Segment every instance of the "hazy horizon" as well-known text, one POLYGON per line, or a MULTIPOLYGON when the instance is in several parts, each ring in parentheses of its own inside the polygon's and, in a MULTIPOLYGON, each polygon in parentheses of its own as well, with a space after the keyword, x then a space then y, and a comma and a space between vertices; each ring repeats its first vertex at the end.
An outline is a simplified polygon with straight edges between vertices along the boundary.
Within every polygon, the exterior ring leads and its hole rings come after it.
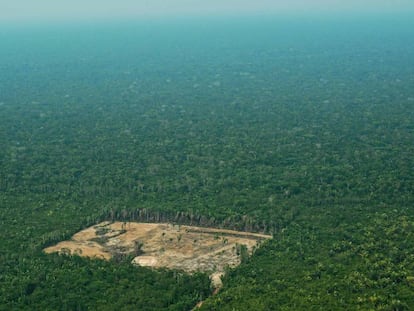
POLYGON ((117 1, 104 1, 92 0, 86 1, 76 0, 64 3, 51 0, 40 0, 35 2, 24 0, 1 0, 0 5, 0 22, 38 22, 61 21, 96 20, 143 18, 186 17, 249 14, 321 14, 356 13, 389 13, 414 11, 414 4, 409 0, 387 1, 377 1, 369 0, 362 3, 356 0, 346 1, 334 0, 330 1, 324 0, 307 1, 303 0, 283 1, 273 0, 262 0, 253 2, 246 0, 230 0, 224 1, 214 0, 207 2, 201 1, 179 0, 166 1, 162 0, 142 1, 123 0, 117 1))

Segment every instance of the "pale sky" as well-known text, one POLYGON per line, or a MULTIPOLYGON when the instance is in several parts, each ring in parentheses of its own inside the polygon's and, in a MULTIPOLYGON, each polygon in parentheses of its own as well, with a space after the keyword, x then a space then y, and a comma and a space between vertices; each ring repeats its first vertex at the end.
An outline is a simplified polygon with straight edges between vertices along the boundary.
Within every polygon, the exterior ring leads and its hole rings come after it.
POLYGON ((179 16, 190 16, 220 14, 268 13, 325 12, 347 12, 352 11, 357 12, 378 11, 387 12, 413 10, 414 6, 414 0, 0 0, 0 21, 60 20, 96 19, 119 18, 179 16))

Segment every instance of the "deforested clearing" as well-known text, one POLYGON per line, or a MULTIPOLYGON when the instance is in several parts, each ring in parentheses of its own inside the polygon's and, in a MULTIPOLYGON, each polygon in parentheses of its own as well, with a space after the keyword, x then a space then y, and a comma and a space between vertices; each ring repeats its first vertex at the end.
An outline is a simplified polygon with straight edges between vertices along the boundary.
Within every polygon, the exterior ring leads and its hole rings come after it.
MULTIPOLYGON (((103 222, 99 224, 85 229, 72 236, 71 240, 61 242, 45 249, 46 253, 57 252, 70 255, 75 255, 108 260, 112 258, 133 255, 132 263, 137 265, 158 268, 178 269, 190 273, 199 271, 209 273, 213 277, 222 274, 226 267, 235 267, 247 256, 251 255, 253 250, 263 241, 272 237, 268 235, 222 229, 158 223, 114 222, 103 222)), ((215 286, 219 285, 215 279, 215 286)))

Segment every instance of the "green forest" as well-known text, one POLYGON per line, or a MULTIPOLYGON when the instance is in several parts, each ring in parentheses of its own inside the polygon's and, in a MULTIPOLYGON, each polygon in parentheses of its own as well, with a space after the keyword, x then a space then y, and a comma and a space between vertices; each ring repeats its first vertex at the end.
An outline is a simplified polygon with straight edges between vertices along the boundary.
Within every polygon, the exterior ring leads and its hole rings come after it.
POLYGON ((151 63, 152 55, 141 46, 113 52, 108 46, 86 61, 80 48, 68 45, 65 57, 57 47, 44 48, 56 39, 53 35, 45 40, 28 39, 20 44, 39 45, 24 57, 1 52, 0 89, 0 310, 190 310, 203 299, 201 310, 414 310, 414 140, 413 45, 403 47, 394 42, 385 56, 377 50, 383 42, 375 37, 362 50, 356 42, 338 51, 339 44, 324 43, 325 53, 319 53, 321 47, 307 42, 278 42, 276 50, 269 47, 226 46, 205 52, 201 45, 195 60, 171 47, 151 63), (167 221, 267 233, 274 235, 237 268, 229 270, 223 279, 224 287, 215 296, 207 274, 187 275, 181 271, 157 270, 132 266, 128 260, 110 261, 42 253, 44 247, 69 238, 77 231, 104 220, 167 221), (138 50, 143 55, 138 65, 127 63, 138 50), (75 52, 83 55, 70 58, 75 52))

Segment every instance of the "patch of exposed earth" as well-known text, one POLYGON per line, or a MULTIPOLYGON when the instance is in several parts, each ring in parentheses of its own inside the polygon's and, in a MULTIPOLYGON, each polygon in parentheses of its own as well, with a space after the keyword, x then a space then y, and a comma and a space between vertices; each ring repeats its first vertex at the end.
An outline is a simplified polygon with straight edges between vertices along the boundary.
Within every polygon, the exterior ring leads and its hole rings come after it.
POLYGON ((261 241, 271 238, 271 236, 262 234, 220 229, 180 225, 152 223, 118 222, 104 222, 85 229, 72 236, 71 240, 61 242, 44 250, 47 253, 57 252, 107 260, 119 255, 136 255, 132 262, 137 265, 157 268, 162 267, 182 270, 189 273, 199 271, 209 273, 212 280, 212 285, 216 288, 221 287, 221 279, 226 267, 234 267, 240 264, 242 256, 249 256, 261 241))

